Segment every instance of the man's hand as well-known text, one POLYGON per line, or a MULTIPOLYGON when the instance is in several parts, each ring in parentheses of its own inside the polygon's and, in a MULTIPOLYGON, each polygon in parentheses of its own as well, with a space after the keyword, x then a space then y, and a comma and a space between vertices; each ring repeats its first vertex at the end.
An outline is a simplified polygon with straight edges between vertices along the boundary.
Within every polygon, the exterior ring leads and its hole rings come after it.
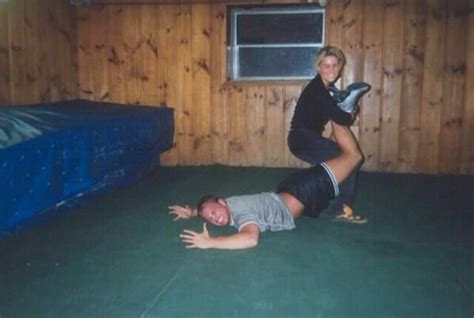
POLYGON ((211 243, 212 239, 209 234, 206 223, 204 223, 203 228, 203 232, 201 233, 185 229, 181 235, 180 233, 180 237, 182 241, 182 242, 186 244, 186 248, 195 248, 206 249, 211 247, 211 243))
POLYGON ((172 220, 175 221, 181 219, 187 219, 192 217, 197 216, 197 210, 191 208, 187 205, 183 206, 177 205, 173 205, 168 207, 170 209, 169 214, 173 215, 176 217, 172 220))
POLYGON ((184 230, 180 237, 183 243, 186 244, 186 248, 195 248, 206 249, 210 248, 223 249, 244 249, 253 247, 258 244, 259 232, 258 226, 254 223, 250 223, 242 227, 240 232, 234 233, 228 235, 214 236, 211 237, 208 232, 206 223, 203 224, 203 232, 201 233, 189 230, 184 230))

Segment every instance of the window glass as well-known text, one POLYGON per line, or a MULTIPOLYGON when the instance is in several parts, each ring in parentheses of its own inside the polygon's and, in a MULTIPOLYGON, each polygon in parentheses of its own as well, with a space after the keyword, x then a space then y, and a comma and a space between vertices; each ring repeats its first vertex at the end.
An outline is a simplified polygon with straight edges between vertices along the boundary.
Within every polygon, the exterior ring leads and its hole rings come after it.
POLYGON ((322 43, 322 13, 317 13, 297 13, 291 14, 287 13, 261 14, 241 14, 237 16, 237 44, 262 44, 295 43, 322 43))
POLYGON ((270 79, 301 79, 310 78, 315 75, 314 62, 314 56, 324 43, 324 9, 315 5, 286 5, 280 6, 270 5, 268 6, 230 6, 228 13, 228 68, 229 78, 239 80, 270 79))
POLYGON ((315 77, 314 56, 314 48, 310 47, 285 47, 269 48, 261 47, 259 48, 242 48, 239 50, 240 64, 240 77, 246 77, 263 78, 267 77, 276 78, 284 78, 293 77, 298 78, 311 77, 315 77))

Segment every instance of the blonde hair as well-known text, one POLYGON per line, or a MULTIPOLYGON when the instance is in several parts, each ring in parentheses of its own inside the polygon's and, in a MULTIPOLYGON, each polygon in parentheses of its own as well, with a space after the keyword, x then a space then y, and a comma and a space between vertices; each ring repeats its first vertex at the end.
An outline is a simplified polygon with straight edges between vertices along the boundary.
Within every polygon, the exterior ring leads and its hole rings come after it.
POLYGON ((346 59, 344 53, 338 47, 332 46, 326 46, 322 48, 321 48, 316 55, 315 60, 315 65, 318 66, 324 58, 328 56, 332 56, 336 57, 341 67, 341 69, 345 66, 346 62, 346 59))

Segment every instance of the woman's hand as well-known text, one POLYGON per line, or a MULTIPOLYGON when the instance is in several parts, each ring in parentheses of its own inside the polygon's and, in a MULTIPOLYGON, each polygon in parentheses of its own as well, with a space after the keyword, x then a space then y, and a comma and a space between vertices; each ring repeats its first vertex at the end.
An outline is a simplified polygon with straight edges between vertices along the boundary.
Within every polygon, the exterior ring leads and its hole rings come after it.
POLYGON ((177 205, 173 205, 168 207, 170 211, 169 212, 170 215, 174 215, 176 217, 172 220, 175 221, 181 219, 187 219, 192 217, 197 216, 197 210, 191 208, 187 205, 183 206, 177 205))

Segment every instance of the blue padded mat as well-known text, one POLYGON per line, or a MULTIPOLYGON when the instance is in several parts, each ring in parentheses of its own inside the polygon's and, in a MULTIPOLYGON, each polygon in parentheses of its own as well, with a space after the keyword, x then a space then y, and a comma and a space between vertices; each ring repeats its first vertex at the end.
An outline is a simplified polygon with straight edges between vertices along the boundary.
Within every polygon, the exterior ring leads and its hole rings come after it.
POLYGON ((148 173, 158 161, 159 153, 171 147, 173 135, 173 109, 165 107, 135 106, 79 100, 44 104, 0 107, 0 190, 0 236, 42 219, 49 218, 67 207, 76 206, 84 197, 131 183, 148 173))

